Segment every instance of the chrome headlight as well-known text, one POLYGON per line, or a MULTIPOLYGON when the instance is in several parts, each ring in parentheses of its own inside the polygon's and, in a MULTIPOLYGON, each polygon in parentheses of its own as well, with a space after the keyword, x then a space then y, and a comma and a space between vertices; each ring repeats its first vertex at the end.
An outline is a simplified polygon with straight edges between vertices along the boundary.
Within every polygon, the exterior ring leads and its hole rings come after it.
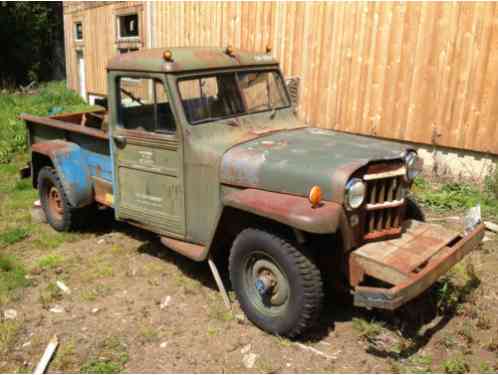
POLYGON ((366 190, 366 185, 362 180, 357 178, 352 178, 346 185, 345 201, 347 209, 356 209, 361 206, 365 198, 366 190))
POLYGON ((417 156, 416 152, 411 151, 406 154, 405 159, 406 175, 406 179, 410 182, 414 180, 416 176, 417 176, 421 173, 423 164, 422 159, 421 159, 417 156))

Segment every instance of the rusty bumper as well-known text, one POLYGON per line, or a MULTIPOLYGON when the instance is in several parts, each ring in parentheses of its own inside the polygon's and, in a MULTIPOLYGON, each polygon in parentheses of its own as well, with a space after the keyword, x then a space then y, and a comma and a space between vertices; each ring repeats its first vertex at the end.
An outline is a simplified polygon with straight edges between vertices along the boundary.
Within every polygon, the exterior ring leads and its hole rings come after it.
POLYGON ((419 295, 432 285, 454 265, 457 263, 478 245, 481 241, 484 235, 485 226, 481 222, 472 232, 465 236, 457 236, 439 250, 423 264, 410 272, 409 271, 408 277, 401 282, 389 288, 372 287, 360 285, 355 286, 353 291, 354 299, 354 305, 362 307, 394 310, 419 295))

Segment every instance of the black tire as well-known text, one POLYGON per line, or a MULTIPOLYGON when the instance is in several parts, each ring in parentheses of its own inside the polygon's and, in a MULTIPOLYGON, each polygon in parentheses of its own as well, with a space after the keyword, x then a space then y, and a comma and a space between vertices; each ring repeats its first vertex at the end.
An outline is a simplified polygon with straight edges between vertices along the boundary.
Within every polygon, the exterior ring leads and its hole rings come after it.
POLYGON ((409 219, 413 219, 418 221, 425 222, 426 220, 425 215, 422 209, 418 203, 412 198, 411 197, 407 197, 406 216, 409 219))
POLYGON ((38 175, 38 188, 41 204, 48 223, 57 231, 68 231, 77 229, 83 227, 87 211, 86 207, 80 208, 75 208, 71 206, 65 192, 61 182, 57 174, 53 168, 46 166, 41 169, 38 175), (56 194, 58 198, 53 198, 56 194))
POLYGON ((232 286, 238 298, 241 307, 248 319, 260 328, 270 333, 293 338, 299 335, 309 328, 317 320, 322 306, 323 296, 323 285, 320 271, 314 262, 305 252, 300 250, 290 242, 282 238, 259 229, 248 228, 242 231, 236 238, 231 249, 229 260, 229 272, 232 286), (258 281, 263 277, 267 280, 268 273, 277 280, 264 295, 257 288, 258 281), (282 276, 288 284, 283 288, 282 276), (258 272, 260 276, 256 277, 254 272, 258 272))

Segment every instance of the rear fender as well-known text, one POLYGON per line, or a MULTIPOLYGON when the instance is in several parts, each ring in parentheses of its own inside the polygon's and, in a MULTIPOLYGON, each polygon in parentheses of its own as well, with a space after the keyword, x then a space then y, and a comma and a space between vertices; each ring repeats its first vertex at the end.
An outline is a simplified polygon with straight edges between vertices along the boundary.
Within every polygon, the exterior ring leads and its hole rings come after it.
MULTIPOLYGON (((93 202, 93 196, 92 181, 90 177, 90 171, 82 150, 80 146, 75 143, 57 140, 38 143, 31 145, 32 154, 44 155, 50 159, 61 181, 70 204, 74 207, 81 207, 89 204, 93 202)), ((35 173, 32 178, 36 178, 35 173)))

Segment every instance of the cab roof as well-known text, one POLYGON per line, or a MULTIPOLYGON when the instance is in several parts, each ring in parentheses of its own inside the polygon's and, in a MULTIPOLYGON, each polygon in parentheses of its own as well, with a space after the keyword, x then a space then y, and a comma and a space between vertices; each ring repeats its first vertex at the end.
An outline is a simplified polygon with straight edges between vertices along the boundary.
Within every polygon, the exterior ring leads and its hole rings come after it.
POLYGON ((257 53, 244 51, 234 50, 233 54, 229 55, 224 48, 210 47, 177 47, 175 48, 164 48, 148 49, 117 55, 110 60, 107 67, 108 70, 153 72, 177 72, 213 69, 233 68, 240 67, 277 65, 279 63, 269 54, 263 52, 257 53), (167 61, 164 57, 165 51, 170 51, 172 55, 172 61, 167 61))

